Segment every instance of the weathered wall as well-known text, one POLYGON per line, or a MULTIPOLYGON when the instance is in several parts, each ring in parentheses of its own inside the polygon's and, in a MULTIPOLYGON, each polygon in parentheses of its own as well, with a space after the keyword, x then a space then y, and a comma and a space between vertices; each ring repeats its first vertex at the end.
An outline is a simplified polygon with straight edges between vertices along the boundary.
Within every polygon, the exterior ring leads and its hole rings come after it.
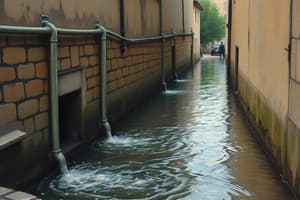
POLYGON ((251 117, 260 128, 261 132, 257 135, 264 143, 266 148, 275 160, 278 167, 285 173, 291 169, 287 164, 287 157, 289 157, 288 146, 288 128, 289 84, 289 72, 288 53, 285 49, 289 44, 289 2, 277 0, 276 1, 266 0, 256 0, 238 1, 232 2, 232 32, 230 69, 231 77, 235 87, 238 91, 245 108, 251 117), (239 50, 239 57, 237 60, 237 46, 239 50))
MULTIPOLYGON (((137 37, 146 36, 144 37, 158 35, 160 34, 160 30, 159 19, 160 21, 159 7, 160 5, 158 0, 151 1, 143 0, 132 0, 130 1, 125 1, 125 15, 126 33, 128 37, 137 37)), ((167 9, 165 10, 169 10, 171 9, 167 9)))
MULTIPOLYGON (((87 2, 80 0, 50 0, 52 1, 42 0, 37 1, 33 0, 0 0, 0 24, 11 25, 39 26, 39 16, 42 14, 51 16, 51 21, 59 27, 93 27, 96 19, 104 26, 109 29, 116 32, 120 32, 120 23, 119 0, 109 0, 109 4, 107 0, 90 0, 87 2)), ((152 36, 160 34, 159 25, 159 10, 160 0, 131 0, 129 1, 125 1, 125 14, 126 36, 131 37, 152 36)), ((163 10, 164 32, 170 34, 172 29, 177 32, 183 32, 182 19, 182 0, 163 0, 163 10)), ((193 26, 193 0, 184 0, 185 22, 185 28, 186 32, 189 32, 193 26)))
MULTIPOLYGON (((25 185, 44 174, 51 166, 50 145, 48 89, 48 73, 49 67, 48 36, 5 35, 0 33, 0 133, 3 128, 12 123, 18 122, 22 125, 20 129, 28 134, 25 139, 0 151, 0 185, 13 187, 25 185), (22 170, 15 170, 16 166, 24 166, 22 170), (25 169, 28 173, 23 173, 25 169)), ((72 95, 72 104, 61 110, 61 124, 67 124, 61 128, 61 141, 64 151, 70 150, 69 139, 75 138, 75 142, 84 143, 100 135, 98 126, 100 118, 99 102, 100 90, 100 50, 99 41, 92 37, 59 37, 58 48, 58 65, 59 99, 61 105, 66 105, 65 99, 71 99, 67 95, 72 95), (68 117, 75 121, 67 122, 68 117), (74 130, 69 127, 74 123, 74 130), (71 107, 78 104, 80 108, 71 107)), ((113 122, 161 89, 161 41, 136 44, 127 44, 124 54, 120 49, 120 42, 110 38, 107 42, 107 81, 108 103, 108 118, 113 122)), ((92 4, 77 0, 67 1, 55 0, 50 2, 42 0, 38 2, 31 0, 5 1, 0 1, 0 24, 11 25, 18 25, 39 26, 38 17, 40 13, 48 14, 52 22, 59 27, 93 27, 93 22, 96 18, 105 26, 114 31, 119 32, 119 1, 110 1, 108 5, 107 1, 96 1, 92 4)), ((132 37, 155 36, 159 34, 158 1, 145 1, 141 0, 129 3, 126 7, 127 36, 132 37), (145 18, 136 17, 141 15, 145 18)), ((190 65, 191 47, 191 36, 186 37, 177 37, 176 44, 176 71, 181 71, 190 65)), ((169 38, 166 43, 165 57, 166 65, 166 79, 170 80, 172 76, 172 43, 169 38)), ((194 13, 191 19, 186 19, 194 25, 194 13)), ((164 9, 171 13, 172 6, 164 9)), ((171 26, 177 27, 177 21, 174 21, 171 26)), ((195 57, 199 59, 199 53, 195 52, 195 57)), ((193 9, 186 5, 186 9, 190 8, 192 13, 193 9)), ((184 1, 189 3, 193 1, 184 1)))
MULTIPOLYGON (((1 162, 0 183, 9 186, 21 185, 31 180, 49 168, 48 162, 50 147, 48 138, 49 132, 48 76, 47 38, 41 38, 6 36, 1 36, 0 53, 0 109, 1 113, 0 120, 0 128, 10 123, 18 121, 23 125, 22 130, 29 134, 26 139, 0 152, 1 162), (29 173, 25 174, 21 171, 14 171, 13 177, 10 170, 17 166, 25 165, 29 173)), ((155 42, 129 45, 125 53, 121 54, 119 41, 108 40, 107 49, 107 67, 108 111, 109 119, 115 121, 123 114, 129 111, 156 92, 161 88, 160 78, 161 70, 161 41, 155 42)), ((80 91, 79 99, 81 106, 80 112, 70 111, 72 115, 81 115, 82 121, 77 136, 82 143, 99 136, 98 123, 100 114, 99 105, 100 70, 99 65, 99 47, 93 37, 88 38, 60 38, 58 45, 58 64, 59 86, 59 95, 63 96, 75 91, 80 91)), ((178 36, 177 43, 177 71, 181 70, 189 64, 190 58, 191 37, 184 39, 178 36)), ((171 80, 171 41, 166 42, 166 78, 171 80)), ((70 134, 61 132, 62 135, 70 134)))
POLYGON ((7 0, 0 0, 0 24, 35 26, 39 26, 39 16, 42 14, 51 16, 51 21, 60 27, 94 27, 94 20, 99 20, 104 26, 109 28, 114 31, 119 32, 119 0, 110 0, 108 4, 106 0, 91 0, 87 3, 86 1, 78 0, 50 0, 52 1, 45 0, 41 0, 37 1, 33 0, 17 0, 13 1, 7 0))
POLYGON ((288 179, 300 197, 300 158, 299 160, 300 152, 300 103, 300 42, 300 12, 299 14, 300 6, 300 0, 293 0, 292 23, 292 33, 291 50, 292 48, 291 57, 291 68, 290 72, 289 101, 289 115, 288 126, 287 149, 287 155, 288 175, 288 179))

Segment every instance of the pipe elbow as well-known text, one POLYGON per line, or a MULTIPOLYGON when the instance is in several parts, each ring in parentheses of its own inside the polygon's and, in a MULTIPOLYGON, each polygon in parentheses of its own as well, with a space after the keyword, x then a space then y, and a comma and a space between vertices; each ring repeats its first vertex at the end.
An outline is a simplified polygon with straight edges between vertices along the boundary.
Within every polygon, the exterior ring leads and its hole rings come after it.
POLYGON ((48 27, 50 29, 51 33, 50 42, 58 42, 58 32, 56 26, 48 21, 49 20, 43 20, 42 19, 41 24, 43 27, 48 27))
POLYGON ((105 130, 106 134, 108 137, 112 137, 111 128, 111 127, 107 120, 103 121, 103 126, 105 130))
POLYGON ((107 34, 107 30, 105 29, 106 28, 99 24, 96 24, 96 29, 100 30, 100 31, 102 35, 101 39, 106 39, 107 34))
POLYGON ((53 152, 53 154, 54 158, 58 161, 59 167, 62 174, 66 174, 68 171, 66 161, 64 156, 62 152, 60 151, 58 152, 53 152))

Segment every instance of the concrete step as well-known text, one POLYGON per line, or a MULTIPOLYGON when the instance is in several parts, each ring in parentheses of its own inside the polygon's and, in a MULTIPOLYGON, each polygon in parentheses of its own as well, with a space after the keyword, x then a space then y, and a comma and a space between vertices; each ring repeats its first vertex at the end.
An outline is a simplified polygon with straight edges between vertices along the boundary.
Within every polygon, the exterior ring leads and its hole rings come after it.
POLYGON ((0 187, 0 200, 39 200, 38 198, 30 194, 23 192, 19 191, 15 191, 15 190, 3 187, 0 187))

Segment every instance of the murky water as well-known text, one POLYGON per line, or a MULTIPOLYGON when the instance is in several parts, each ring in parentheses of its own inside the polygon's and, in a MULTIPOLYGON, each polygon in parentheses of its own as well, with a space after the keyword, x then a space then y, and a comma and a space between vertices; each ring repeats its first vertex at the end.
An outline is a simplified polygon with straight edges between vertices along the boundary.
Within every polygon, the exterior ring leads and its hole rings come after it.
POLYGON ((187 73, 171 86, 170 90, 153 99, 149 104, 141 106, 140 110, 133 113, 115 128, 115 137, 104 141, 96 141, 69 159, 70 173, 64 176, 52 177, 44 179, 35 191, 42 199, 78 199, 82 200, 87 199, 191 199, 195 200, 208 199, 218 200, 223 199, 293 199, 272 167, 252 137, 251 132, 245 119, 232 96, 228 90, 225 65, 218 59, 207 58, 197 65, 192 72, 187 73))

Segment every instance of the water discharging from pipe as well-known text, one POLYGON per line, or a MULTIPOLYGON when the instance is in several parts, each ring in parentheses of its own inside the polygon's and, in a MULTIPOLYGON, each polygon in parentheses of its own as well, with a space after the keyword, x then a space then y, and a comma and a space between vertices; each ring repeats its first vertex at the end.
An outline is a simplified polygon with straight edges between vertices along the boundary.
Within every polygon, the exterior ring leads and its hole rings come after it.
POLYGON ((68 174, 44 179, 34 193, 46 200, 62 199, 66 200, 105 199, 205 199, 267 199, 278 200, 292 198, 267 160, 253 138, 247 122, 228 89, 226 77, 226 66, 215 59, 202 60, 202 66, 196 66, 193 74, 189 73, 183 77, 193 81, 171 85, 170 90, 154 99, 146 106, 130 115, 115 127, 117 136, 107 140, 95 141, 90 145, 80 150, 69 158, 71 169, 68 174))

